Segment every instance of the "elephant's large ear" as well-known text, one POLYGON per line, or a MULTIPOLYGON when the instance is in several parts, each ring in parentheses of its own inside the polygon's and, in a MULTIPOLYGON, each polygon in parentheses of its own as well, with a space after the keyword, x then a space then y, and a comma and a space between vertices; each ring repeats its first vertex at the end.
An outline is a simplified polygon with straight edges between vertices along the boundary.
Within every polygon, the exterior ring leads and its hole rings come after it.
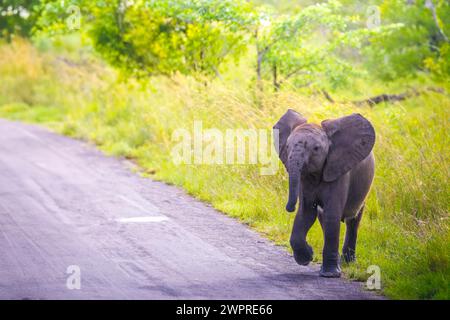
POLYGON ((326 120, 321 123, 323 128, 330 139, 331 143, 323 173, 323 179, 328 182, 333 181, 349 171, 370 154, 375 142, 375 132, 373 127, 369 121, 361 115, 356 113, 348 116, 332 120, 326 120))
MULTIPOLYGON (((272 128, 278 130, 278 145, 277 147, 276 142, 277 140, 275 136, 274 137, 275 147, 282 162, 286 165, 287 159, 287 152, 286 143, 289 136, 294 128, 298 126, 307 122, 308 121, 298 113, 292 109, 288 109, 288 110, 272 128)), ((277 131, 273 130, 274 135, 277 133, 277 131)))

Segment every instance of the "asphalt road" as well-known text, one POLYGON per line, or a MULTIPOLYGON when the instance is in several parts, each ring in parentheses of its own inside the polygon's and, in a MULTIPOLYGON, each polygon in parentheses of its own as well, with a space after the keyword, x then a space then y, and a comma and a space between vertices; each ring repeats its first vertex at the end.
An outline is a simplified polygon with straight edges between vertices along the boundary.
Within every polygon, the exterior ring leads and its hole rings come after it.
POLYGON ((378 298, 373 294, 362 289, 362 284, 341 279, 327 279, 318 277, 318 266, 299 267, 285 250, 272 244, 247 227, 189 196, 180 189, 141 177, 133 171, 129 162, 105 156, 89 144, 60 136, 38 127, 0 119, 0 299, 359 299, 378 298))

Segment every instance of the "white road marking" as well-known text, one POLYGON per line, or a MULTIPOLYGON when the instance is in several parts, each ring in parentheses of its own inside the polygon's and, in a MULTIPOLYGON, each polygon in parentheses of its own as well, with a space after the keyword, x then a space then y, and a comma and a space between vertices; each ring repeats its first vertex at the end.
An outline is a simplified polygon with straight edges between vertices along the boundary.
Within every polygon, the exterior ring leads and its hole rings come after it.
POLYGON ((139 217, 123 218, 119 218, 115 220, 118 222, 125 223, 136 223, 155 222, 161 222, 169 220, 168 217, 164 216, 141 216, 139 217))

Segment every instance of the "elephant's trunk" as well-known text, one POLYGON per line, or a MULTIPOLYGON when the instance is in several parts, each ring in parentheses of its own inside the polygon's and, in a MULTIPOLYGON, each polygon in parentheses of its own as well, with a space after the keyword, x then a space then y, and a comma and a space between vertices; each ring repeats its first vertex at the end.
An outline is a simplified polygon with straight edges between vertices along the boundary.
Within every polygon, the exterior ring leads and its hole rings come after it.
POLYGON ((289 164, 289 195, 288 202, 286 206, 286 211, 291 212, 295 211, 296 204, 299 197, 300 177, 301 170, 303 165, 302 164, 302 163, 297 160, 292 160, 289 164))

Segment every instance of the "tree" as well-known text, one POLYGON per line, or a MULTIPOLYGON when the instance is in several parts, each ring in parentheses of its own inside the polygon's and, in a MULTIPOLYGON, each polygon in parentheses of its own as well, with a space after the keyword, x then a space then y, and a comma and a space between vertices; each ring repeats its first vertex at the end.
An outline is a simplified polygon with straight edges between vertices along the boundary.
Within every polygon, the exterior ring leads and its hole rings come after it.
POLYGON ((289 81, 297 87, 307 86, 325 80, 334 87, 345 83, 345 80, 352 71, 352 67, 343 57, 338 55, 338 48, 345 46, 360 47, 363 41, 373 33, 383 31, 382 29, 372 30, 365 28, 359 28, 349 29, 349 18, 340 13, 341 4, 337 1, 330 1, 326 3, 318 4, 306 7, 295 14, 284 15, 272 17, 263 16, 260 21, 266 22, 259 25, 255 36, 257 51, 257 80, 263 79, 262 70, 265 69, 267 74, 271 75, 274 90, 279 90, 282 84, 289 81))
POLYGON ((19 3, 15 0, 2 0, 0 3, 0 37, 10 39, 12 35, 19 35, 25 37, 30 36, 33 27, 39 15, 39 0, 24 0, 19 3))
MULTIPOLYGON (((238 58, 246 48, 245 34, 241 26, 245 24, 247 14, 252 6, 245 1, 219 0, 160 0, 136 1, 116 0, 105 5, 101 2, 95 3, 84 0, 70 2, 79 5, 83 12, 85 26, 96 50, 111 64, 134 75, 145 76, 161 74, 168 75, 178 72, 185 74, 219 75, 219 70, 225 61, 238 58)), ((52 17, 64 12, 58 1, 47 1, 46 14, 42 20, 44 26, 62 30, 61 25, 51 23, 52 17)))
POLYGON ((450 34, 450 2, 443 0, 439 1, 421 0, 408 1, 398 0, 385 0, 379 6, 383 23, 402 23, 401 27, 388 34, 381 34, 373 38, 370 47, 365 48, 366 65, 371 72, 385 80, 392 80, 401 77, 413 77, 420 71, 425 71, 429 70, 434 72, 450 74, 445 66, 445 58, 448 53, 448 34, 450 34))

